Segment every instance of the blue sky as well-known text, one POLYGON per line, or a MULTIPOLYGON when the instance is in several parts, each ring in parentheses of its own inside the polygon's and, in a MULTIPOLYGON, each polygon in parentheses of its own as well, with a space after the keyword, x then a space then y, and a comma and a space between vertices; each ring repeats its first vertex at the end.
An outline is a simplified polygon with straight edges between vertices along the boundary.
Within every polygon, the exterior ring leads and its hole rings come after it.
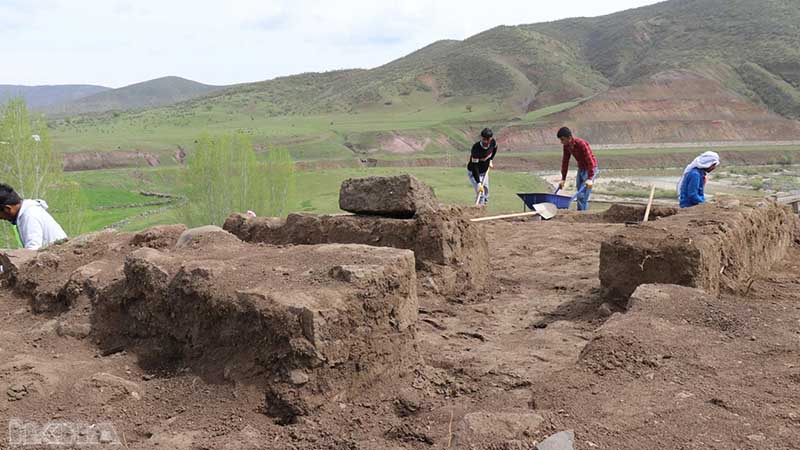
POLYGON ((595 16, 655 3, 651 0, 561 0, 557 2, 524 0, 463 1, 455 0, 327 0, 229 0, 225 1, 177 0, 0 0, 0 84, 97 84, 116 87, 168 75, 176 75, 210 84, 228 84, 261 80, 303 72, 353 68, 369 68, 381 65, 440 39, 463 39, 494 26, 541 22, 576 16, 595 16))

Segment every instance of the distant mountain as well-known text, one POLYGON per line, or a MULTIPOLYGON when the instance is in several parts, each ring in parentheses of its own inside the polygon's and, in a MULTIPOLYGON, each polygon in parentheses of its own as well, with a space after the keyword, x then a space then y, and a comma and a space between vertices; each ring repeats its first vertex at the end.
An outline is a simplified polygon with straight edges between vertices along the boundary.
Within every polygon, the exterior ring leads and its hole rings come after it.
POLYGON ((50 105, 45 111, 50 115, 57 116, 107 112, 116 110, 120 111, 144 109, 164 106, 199 97, 223 88, 224 87, 207 85, 179 77, 169 76, 139 83, 116 89, 108 90, 63 103, 50 105))
POLYGON ((111 88, 101 86, 89 85, 57 85, 35 86, 5 85, 0 85, 0 105, 11 98, 21 96, 25 99, 28 105, 32 109, 40 109, 57 104, 77 100, 95 94, 110 90, 111 88))
POLYGON ((367 70, 349 70, 318 74, 305 74, 233 87, 203 100, 205 108, 216 103, 247 104, 254 108, 254 102, 269 105, 258 109, 273 110, 275 114, 302 114, 326 112, 346 112, 394 102, 398 104, 415 95, 427 96, 440 103, 493 102, 506 111, 520 113, 648 80, 654 75, 673 70, 688 70, 720 83, 727 89, 786 117, 800 119, 800 8, 797 0, 672 0, 596 18, 579 18, 539 24, 497 27, 461 41, 440 41, 378 68, 367 70))

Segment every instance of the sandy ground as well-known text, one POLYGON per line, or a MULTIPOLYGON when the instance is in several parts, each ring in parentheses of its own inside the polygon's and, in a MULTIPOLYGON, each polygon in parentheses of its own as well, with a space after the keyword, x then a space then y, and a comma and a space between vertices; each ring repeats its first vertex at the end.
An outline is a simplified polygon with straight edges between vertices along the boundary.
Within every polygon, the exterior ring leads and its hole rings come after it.
MULTIPOLYGON (((449 299, 421 292, 418 331, 420 362, 407 376, 377 381, 371 389, 350 393, 291 425, 279 425, 263 413, 264 393, 242 384, 209 384, 187 370, 149 374, 129 352, 102 354, 89 340, 58 336, 52 316, 32 314, 29 301, 0 290, 0 423, 43 424, 54 421, 111 426, 102 440, 135 449, 527 449, 556 431, 575 429, 577 449, 800 449, 800 303, 798 249, 768 275, 753 282, 749 291, 710 299, 695 291, 665 291, 663 304, 690 305, 656 312, 617 314, 623 306, 606 304, 600 294, 598 272, 600 242, 625 225, 528 221, 487 224, 493 278, 487 290, 449 299)), ((20 435, 12 433, 0 442, 0 448, 15 448, 20 435)), ((19 448, 55 448, 37 445, 19 448)))

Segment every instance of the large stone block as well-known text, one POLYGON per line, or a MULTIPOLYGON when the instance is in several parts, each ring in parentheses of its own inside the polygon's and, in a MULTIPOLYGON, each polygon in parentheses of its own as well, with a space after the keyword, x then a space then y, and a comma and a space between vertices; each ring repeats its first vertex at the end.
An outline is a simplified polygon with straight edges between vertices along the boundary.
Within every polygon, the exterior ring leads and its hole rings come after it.
POLYGON ((349 179, 344 181, 341 186, 339 200, 339 207, 343 210, 355 213, 401 218, 410 218, 423 208, 436 206, 437 202, 431 188, 411 175, 401 175, 388 177, 370 177, 349 179))

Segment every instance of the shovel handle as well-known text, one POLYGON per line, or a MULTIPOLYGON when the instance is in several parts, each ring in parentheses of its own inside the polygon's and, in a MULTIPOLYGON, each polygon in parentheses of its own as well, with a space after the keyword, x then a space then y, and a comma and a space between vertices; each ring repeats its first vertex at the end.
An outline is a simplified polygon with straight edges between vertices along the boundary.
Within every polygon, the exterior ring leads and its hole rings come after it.
POLYGON ((579 195, 586 189, 586 185, 584 183, 583 185, 571 198, 570 203, 576 200, 579 195))
POLYGON ((491 166, 489 166, 484 174, 484 177, 480 180, 479 187, 475 203, 476 206, 480 205, 480 201, 483 194, 479 189, 483 188, 484 182, 489 173, 490 169, 491 171, 491 166))
POLYGON ((470 219, 471 222, 481 222, 495 220, 511 218, 533 216, 540 214, 537 210, 532 212, 518 213, 494 216, 484 217, 480 218, 470 219))

